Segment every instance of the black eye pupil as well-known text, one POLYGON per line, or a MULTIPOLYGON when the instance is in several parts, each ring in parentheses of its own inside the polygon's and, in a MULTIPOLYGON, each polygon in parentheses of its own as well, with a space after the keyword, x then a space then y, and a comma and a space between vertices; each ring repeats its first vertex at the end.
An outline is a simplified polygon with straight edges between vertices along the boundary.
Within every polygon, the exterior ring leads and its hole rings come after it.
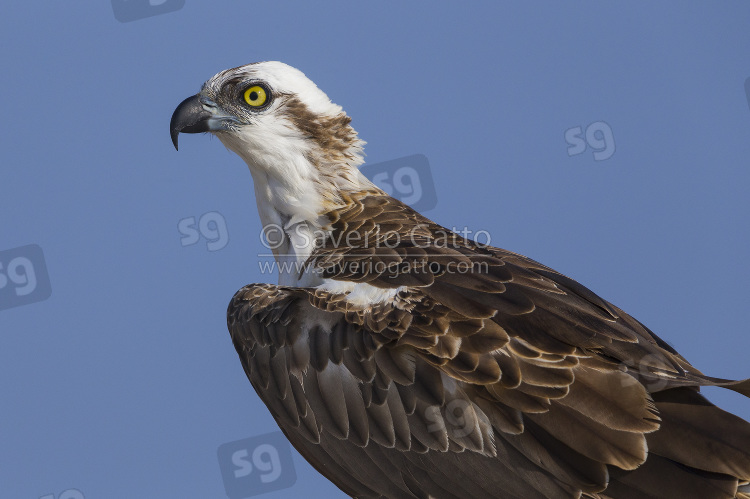
POLYGON ((258 93, 255 91, 254 91, 250 93, 250 100, 252 100, 254 101, 258 99, 258 93))

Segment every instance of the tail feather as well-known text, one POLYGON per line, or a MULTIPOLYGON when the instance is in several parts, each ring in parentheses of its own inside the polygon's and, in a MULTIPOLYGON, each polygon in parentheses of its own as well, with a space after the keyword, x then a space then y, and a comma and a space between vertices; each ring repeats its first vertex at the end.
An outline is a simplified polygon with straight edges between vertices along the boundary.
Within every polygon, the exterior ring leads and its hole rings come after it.
POLYGON ((731 380, 726 380, 711 378, 712 381, 714 381, 716 386, 720 386, 734 391, 743 395, 750 398, 750 379, 741 380, 737 381, 731 380))
MULTIPOLYGON (((667 499, 677 497, 688 499, 750 499, 750 423, 715 406, 698 392, 698 387, 679 387, 651 393, 662 422, 658 430, 647 434, 648 456, 645 462, 635 470, 629 471, 610 466, 610 481, 605 491, 598 496, 594 494, 590 496, 602 499, 667 499)), ((750 380, 734 381, 706 377, 706 385, 721 386, 750 397, 750 380)))
POLYGON ((660 429, 646 436, 650 454, 655 454, 696 469, 733 476, 743 481, 750 478, 750 424, 742 419, 719 408, 711 403, 696 390, 689 388, 677 388, 652 394, 662 420, 660 429))
POLYGON ((682 499, 735 499, 737 491, 737 479, 733 476, 708 472, 689 467, 660 456, 651 453, 646 462, 636 470, 631 472, 626 472, 616 469, 612 469, 610 475, 610 482, 605 494, 614 498, 645 499, 665 499, 678 497, 682 499))

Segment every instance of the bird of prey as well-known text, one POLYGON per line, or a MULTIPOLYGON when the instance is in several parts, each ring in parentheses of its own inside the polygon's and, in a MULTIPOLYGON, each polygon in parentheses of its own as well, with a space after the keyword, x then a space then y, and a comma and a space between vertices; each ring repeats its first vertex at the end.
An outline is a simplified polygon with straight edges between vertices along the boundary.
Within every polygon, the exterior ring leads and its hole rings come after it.
POLYGON ((252 175, 259 214, 264 227, 274 227, 273 250, 280 269, 279 284, 252 284, 239 289, 230 302, 227 317, 229 332, 247 377, 291 443, 315 468, 348 495, 357 498, 627 498, 750 498, 750 423, 715 406, 700 394, 701 386, 722 386, 750 397, 750 382, 707 377, 643 324, 572 279, 526 257, 460 237, 386 194, 360 173, 364 146, 343 110, 300 71, 280 62, 261 62, 222 71, 204 83, 199 93, 178 104, 169 127, 175 148, 179 133, 210 132, 246 162, 252 175))

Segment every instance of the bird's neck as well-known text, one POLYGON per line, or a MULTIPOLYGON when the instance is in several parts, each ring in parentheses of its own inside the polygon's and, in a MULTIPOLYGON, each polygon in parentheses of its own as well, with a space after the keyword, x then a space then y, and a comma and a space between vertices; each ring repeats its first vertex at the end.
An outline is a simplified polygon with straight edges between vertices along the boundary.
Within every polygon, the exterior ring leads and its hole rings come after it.
POLYGON ((345 206, 352 193, 365 191, 380 192, 355 166, 346 162, 314 162, 306 157, 291 157, 280 159, 272 165, 247 161, 253 178, 257 205, 265 236, 279 268, 279 284, 294 286, 317 286, 323 282, 317 275, 308 271, 301 272, 304 265, 321 239, 331 235, 332 229, 325 214, 345 206))
POLYGON ((270 168, 248 163, 253 178, 259 213, 264 224, 273 223, 297 224, 304 222, 317 229, 324 229, 329 225, 323 214, 344 206, 352 193, 370 190, 379 190, 355 166, 345 163, 321 165, 320 163, 313 165, 309 160, 296 158, 270 168))
POLYGON ((363 163, 363 142, 357 138, 356 133, 349 125, 349 118, 343 115, 328 119, 299 119, 293 122, 303 129, 293 127, 291 121, 280 120, 269 125, 270 131, 263 128, 254 128, 233 133, 220 132, 216 134, 226 147, 240 156, 247 164, 253 177, 259 212, 264 223, 278 223, 281 218, 295 223, 304 221, 314 225, 321 223, 320 216, 345 203, 348 193, 370 189, 375 187, 357 168, 363 163))
POLYGON ((270 122, 267 127, 254 127, 234 133, 216 133, 221 141, 246 162, 253 177, 257 206, 265 234, 280 269, 279 283, 287 285, 319 285, 315 275, 299 276, 299 272, 321 238, 331 234, 330 222, 325 215, 348 204, 352 194, 365 191, 380 192, 357 168, 363 163, 363 143, 349 124, 349 118, 342 114, 326 118, 308 115, 305 109, 288 104, 286 108, 290 117, 270 122), (285 262, 288 266, 286 271, 281 267, 285 262))

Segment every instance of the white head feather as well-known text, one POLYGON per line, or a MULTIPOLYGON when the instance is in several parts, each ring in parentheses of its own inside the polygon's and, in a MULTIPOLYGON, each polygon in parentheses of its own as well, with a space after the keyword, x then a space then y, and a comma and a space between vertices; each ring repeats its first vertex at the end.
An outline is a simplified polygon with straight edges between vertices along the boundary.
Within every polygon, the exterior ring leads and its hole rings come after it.
POLYGON ((357 138, 344 111, 299 70, 280 62, 271 61, 256 63, 222 71, 205 83, 199 95, 215 102, 225 112, 239 119, 239 124, 215 133, 225 146, 240 156, 248 165, 253 176, 261 217, 267 218, 269 210, 278 212, 283 219, 316 221, 320 214, 341 203, 340 192, 368 189, 374 187, 357 169, 363 162, 363 141, 357 138), (260 112, 254 112, 237 103, 237 93, 232 89, 250 82, 262 82, 272 91, 272 102, 260 112))

